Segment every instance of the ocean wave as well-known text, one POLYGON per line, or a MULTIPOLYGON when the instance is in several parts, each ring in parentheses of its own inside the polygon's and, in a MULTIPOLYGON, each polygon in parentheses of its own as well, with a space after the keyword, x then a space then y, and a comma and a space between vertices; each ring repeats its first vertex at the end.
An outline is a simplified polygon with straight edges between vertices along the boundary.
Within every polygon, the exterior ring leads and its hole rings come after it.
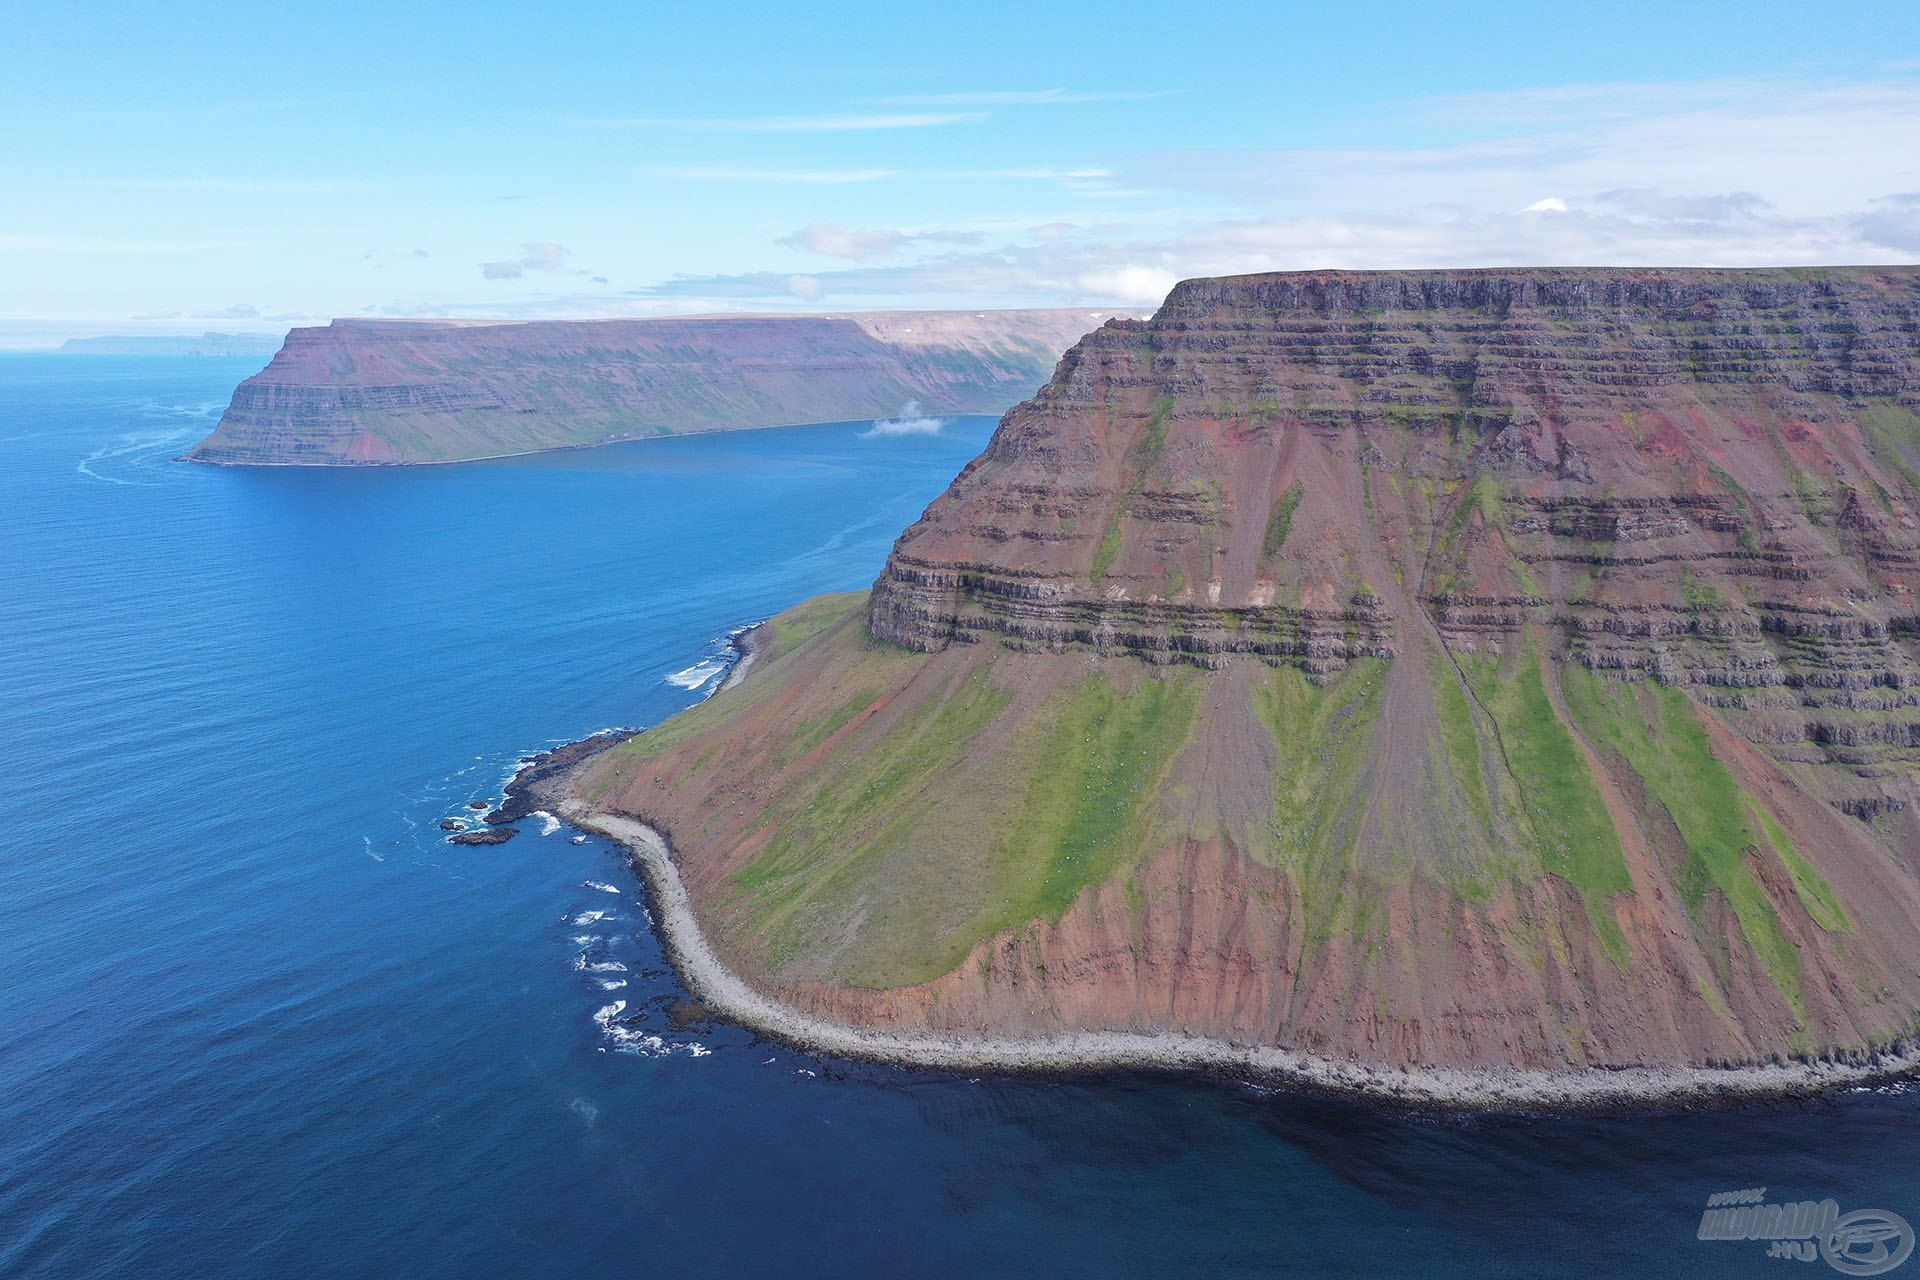
POLYGON ((557 817, 543 810, 536 810, 528 816, 540 818, 542 822, 540 833, 543 836, 550 836, 560 830, 562 823, 557 817))
POLYGON ((628 1005, 623 998, 603 1006, 594 1013, 593 1020, 611 1043, 615 1052, 657 1058, 679 1053, 692 1057, 705 1057, 713 1053, 709 1047, 696 1041, 672 1042, 655 1033, 622 1024, 619 1020, 628 1005))
POLYGON ((591 880, 582 881, 582 887, 592 889, 610 894, 617 895, 621 892, 619 888, 608 884, 591 880))
POLYGON ((719 658, 709 658, 693 666, 671 674, 665 677, 666 682, 680 688, 688 690, 697 690, 724 672, 729 664, 719 658))
POLYGON ((593 925, 611 917, 611 912, 602 910, 589 910, 580 912, 571 918, 569 923, 577 927, 584 927, 593 925))

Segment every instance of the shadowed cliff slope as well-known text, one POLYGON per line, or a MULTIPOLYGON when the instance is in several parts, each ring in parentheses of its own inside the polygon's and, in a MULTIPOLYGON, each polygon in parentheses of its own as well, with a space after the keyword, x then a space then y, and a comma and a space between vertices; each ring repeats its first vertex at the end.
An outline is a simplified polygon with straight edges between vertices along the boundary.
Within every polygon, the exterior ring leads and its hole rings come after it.
POLYGON ((215 431, 187 455, 192 460, 223 464, 356 465, 454 461, 666 434, 862 419, 896 414, 911 401, 930 413, 1000 412, 1041 386, 1066 347, 1115 313, 1096 310, 855 313, 833 316, 730 316, 505 324, 340 320, 324 328, 294 329, 269 367, 240 385, 215 431))
POLYGON ((586 795, 665 830, 718 949, 737 969, 796 1004, 858 1023, 958 1033, 1176 1029, 1404 1066, 1694 1065, 1861 1052, 1912 1036, 1920 1006, 1920 670, 1914 638, 1920 570, 1920 270, 1816 269, 1787 271, 1545 270, 1288 274, 1186 282, 1150 322, 1114 321, 1088 336, 897 544, 871 595, 817 600, 771 624, 768 655, 741 684, 599 759, 579 781, 586 795))

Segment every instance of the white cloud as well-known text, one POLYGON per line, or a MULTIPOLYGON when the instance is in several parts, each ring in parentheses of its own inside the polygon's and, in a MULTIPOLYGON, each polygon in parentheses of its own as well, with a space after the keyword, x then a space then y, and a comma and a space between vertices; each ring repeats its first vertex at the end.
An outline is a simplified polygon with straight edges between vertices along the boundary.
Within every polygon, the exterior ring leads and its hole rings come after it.
MULTIPOLYGON (((963 305, 971 298, 1004 305, 1156 303, 1177 279, 1256 271, 1522 265, 1747 265, 1896 262, 1920 252, 1920 78, 1851 85, 1705 84, 1574 87, 1411 103, 1406 112, 1448 128, 1449 141, 1412 147, 1176 151, 1110 158, 1097 170, 1044 167, 970 171, 976 175, 1077 177, 1095 199, 1148 190, 1138 215, 981 220, 950 240, 923 228, 853 228, 817 222, 780 240, 783 246, 841 259, 848 266, 808 276, 842 305, 963 305)), ((638 298, 774 302, 792 296, 783 274, 750 272, 674 279, 637 291, 638 298)), ((887 175, 905 181, 967 172, 930 170, 887 175)))
POLYGON ((881 105, 942 107, 947 106, 1045 105, 1055 105, 1144 100, 1167 96, 1169 91, 1102 91, 1080 92, 1051 88, 1036 90, 998 90, 911 94, 880 97, 869 100, 881 105))
POLYGON ((1682 193, 1750 193, 1798 217, 1860 208, 1875 197, 1920 187, 1920 80, 1840 86, 1714 84, 1654 87, 1615 96, 1575 89, 1480 96, 1472 101, 1500 132, 1430 146, 1269 150, 1187 150, 1145 154, 1115 168, 1127 183, 1182 195, 1213 194, 1271 214, 1380 217, 1521 208, 1549 190, 1575 208, 1588 194, 1635 189, 1682 193), (1537 109, 1541 98, 1569 105, 1563 114, 1537 109), (1515 120, 1529 122, 1528 133, 1506 132, 1515 120))
POLYGON ((906 247, 927 244, 971 245, 980 243, 984 237, 978 232, 940 229, 926 230, 865 229, 815 222, 775 241, 778 245, 820 255, 858 263, 865 263, 894 257, 906 247))
POLYGON ((918 401, 908 401, 897 418, 876 420, 868 430, 859 433, 862 439, 938 435, 947 421, 943 418, 922 416, 918 401))
POLYGON ((1128 264, 1113 268, 1100 269, 1083 273, 1077 280, 1080 292, 1114 298, 1124 302, 1158 304, 1182 277, 1167 268, 1128 264))
POLYGON ((193 253, 251 247, 242 242, 230 240, 181 241, 134 240, 104 237, 0 233, 0 253, 47 254, 156 255, 193 253))
POLYGON ((817 277, 806 275, 794 275, 787 278, 784 290, 789 294, 807 301, 819 301, 824 295, 824 286, 817 277))
POLYGON ((1873 207, 1858 221, 1859 233, 1871 243, 1920 255, 1920 193, 1901 193, 1875 201, 1873 207))
POLYGON ((776 241, 780 245, 830 257, 840 258, 854 262, 863 262, 887 258, 896 254, 907 237, 900 231, 848 228, 837 225, 815 223, 806 226, 776 241))
POLYGON ((1019 167, 976 169, 921 169, 871 168, 840 170, 799 170, 716 166, 654 166, 645 170, 649 175, 667 180, 780 185, 851 185, 889 180, 947 182, 1015 181, 1056 182, 1072 188, 1104 188, 1114 175, 1110 169, 1095 167, 1019 167))
POLYGON ((551 273, 561 270, 570 252, 565 246, 552 242, 526 242, 521 245, 521 255, 514 259, 486 262, 481 264, 482 277, 487 280, 507 280, 523 278, 528 271, 551 273))
POLYGON ((529 242, 522 245, 522 254, 519 264, 529 270, 552 272, 560 269, 565 258, 569 256, 569 250, 564 246, 551 242, 529 242))
POLYGON ((986 112, 920 112, 916 113, 795 115, 735 118, 646 118, 585 120, 580 123, 596 127, 646 129, 678 129, 727 132, 783 133, 860 132, 924 128, 985 121, 986 112))
POLYGON ((78 185, 94 188, 151 191, 203 192, 229 194, 288 194, 311 195, 365 193, 379 189, 368 184, 347 182, 287 182, 253 179, 197 178, 170 178, 166 179, 93 179, 81 181, 78 185))
POLYGON ((892 169, 820 170, 792 170, 693 166, 689 167, 657 167, 646 170, 653 176, 674 180, 729 183, 759 183, 781 185, 839 185, 867 183, 899 176, 901 171, 892 169))

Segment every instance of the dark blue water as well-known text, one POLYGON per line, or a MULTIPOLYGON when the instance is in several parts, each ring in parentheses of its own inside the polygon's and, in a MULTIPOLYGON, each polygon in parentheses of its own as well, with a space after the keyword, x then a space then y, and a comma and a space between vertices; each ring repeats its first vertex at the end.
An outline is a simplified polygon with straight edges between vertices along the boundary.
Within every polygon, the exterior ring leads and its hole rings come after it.
POLYGON ((0 1275, 61 1277, 771 1275, 1704 1275, 1797 1274, 1756 1246, 1693 1239, 1705 1195, 1749 1186, 1920 1215, 1920 1100, 1867 1093, 1796 1111, 1618 1121, 1414 1120, 1232 1086, 1152 1078, 1071 1082, 976 1080, 819 1061, 725 1027, 675 1027, 663 1006, 679 993, 614 851, 538 828, 499 848, 449 848, 435 825, 470 799, 493 797, 519 753, 611 724, 653 722, 685 703, 716 636, 811 593, 868 583, 894 535, 984 442, 991 423, 965 419, 935 438, 863 438, 855 425, 710 436, 451 468, 346 473, 217 471, 168 461, 207 429, 247 363, 9 356, 0 361, 0 756, 10 800, 0 847, 0 1275), (618 999, 647 1023, 616 1040, 595 1016, 618 999))

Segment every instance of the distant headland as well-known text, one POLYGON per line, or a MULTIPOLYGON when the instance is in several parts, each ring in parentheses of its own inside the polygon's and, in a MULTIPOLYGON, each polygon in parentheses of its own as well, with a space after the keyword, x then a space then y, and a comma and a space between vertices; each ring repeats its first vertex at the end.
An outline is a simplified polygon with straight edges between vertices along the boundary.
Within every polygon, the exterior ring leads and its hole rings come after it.
POLYGON ((454 462, 673 434, 879 418, 915 405, 924 413, 999 413, 1037 391, 1073 342, 1120 312, 1080 309, 747 315, 499 324, 475 322, 338 320, 325 327, 294 329, 266 369, 240 385, 215 431, 188 453, 189 460, 230 465, 368 465, 454 462))

